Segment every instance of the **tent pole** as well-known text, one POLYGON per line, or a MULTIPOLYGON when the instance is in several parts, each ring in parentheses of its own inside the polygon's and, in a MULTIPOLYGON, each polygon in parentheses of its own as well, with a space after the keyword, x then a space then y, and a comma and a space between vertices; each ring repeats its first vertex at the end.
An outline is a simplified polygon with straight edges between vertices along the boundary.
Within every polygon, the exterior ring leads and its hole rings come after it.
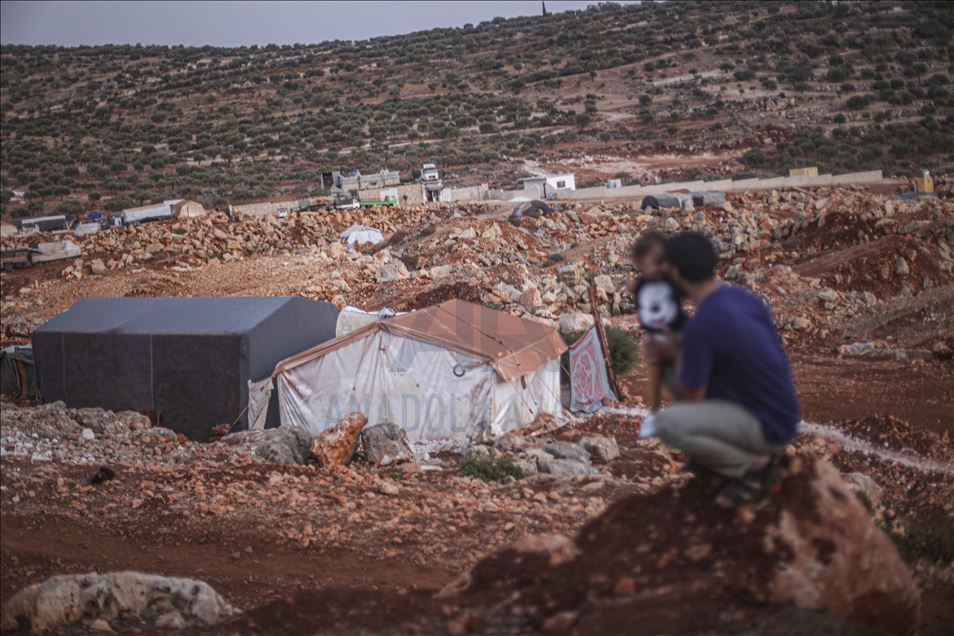
POLYGON ((597 332, 598 338, 606 363, 609 380, 614 393, 619 400, 620 398, 620 393, 615 372, 612 365, 612 359, 605 331, 599 311, 599 304, 595 284, 591 283, 588 288, 590 306, 597 332))

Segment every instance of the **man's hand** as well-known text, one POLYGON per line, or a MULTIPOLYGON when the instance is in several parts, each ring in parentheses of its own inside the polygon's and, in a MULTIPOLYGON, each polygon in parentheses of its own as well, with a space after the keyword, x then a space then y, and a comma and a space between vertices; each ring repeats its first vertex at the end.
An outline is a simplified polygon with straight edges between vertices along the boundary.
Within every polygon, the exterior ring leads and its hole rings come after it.
POLYGON ((648 364, 661 365, 673 361, 678 357, 680 350, 680 345, 678 337, 667 327, 664 332, 666 336, 665 338, 658 338, 650 336, 643 338, 642 345, 642 354, 643 358, 648 364))

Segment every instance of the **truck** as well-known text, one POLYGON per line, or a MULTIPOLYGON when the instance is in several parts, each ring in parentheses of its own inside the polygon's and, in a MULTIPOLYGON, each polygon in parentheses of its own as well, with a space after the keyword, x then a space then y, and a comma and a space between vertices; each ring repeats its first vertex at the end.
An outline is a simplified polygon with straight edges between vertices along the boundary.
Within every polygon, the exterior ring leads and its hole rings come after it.
POLYGON ((397 200, 394 196, 389 196, 382 200, 372 200, 360 201, 360 206, 364 208, 381 207, 392 207, 397 204, 397 200))
POLYGON ((51 216, 28 218, 17 221, 20 231, 24 233, 29 233, 50 231, 67 230, 72 222, 72 217, 65 215, 53 215, 51 216))
POLYGON ((118 217, 121 225, 129 225, 165 219, 171 219, 173 216, 173 206, 180 200, 169 200, 161 203, 133 208, 126 209, 114 216, 114 219, 118 217))
POLYGON ((439 182, 440 178, 438 170, 435 164, 431 163, 427 163, 422 165, 421 180, 423 183, 434 182, 439 182))
POLYGON ((339 193, 335 195, 334 202, 334 206, 336 210, 357 209, 361 207, 361 203, 358 199, 348 195, 339 193))
POLYGON ((32 266, 32 259, 31 250, 27 248, 13 248, 15 249, 4 250, 0 251, 0 262, 3 270, 8 272, 14 269, 32 266))

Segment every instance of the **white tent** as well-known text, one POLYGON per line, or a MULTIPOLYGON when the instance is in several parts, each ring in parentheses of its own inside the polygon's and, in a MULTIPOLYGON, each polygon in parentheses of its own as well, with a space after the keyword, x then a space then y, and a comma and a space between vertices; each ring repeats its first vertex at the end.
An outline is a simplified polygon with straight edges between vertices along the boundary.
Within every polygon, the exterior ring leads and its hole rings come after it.
POLYGON ((456 299, 422 310, 379 320, 279 363, 275 369, 282 426, 297 426, 315 434, 329 428, 350 411, 360 411, 368 417, 370 424, 390 422, 403 426, 411 440, 488 439, 530 424, 541 412, 556 415, 561 412, 559 359, 566 346, 556 331, 548 326, 456 299))
POLYGON ((351 226, 340 235, 340 239, 343 244, 350 246, 366 243, 376 244, 384 240, 382 233, 378 229, 358 224, 351 226))

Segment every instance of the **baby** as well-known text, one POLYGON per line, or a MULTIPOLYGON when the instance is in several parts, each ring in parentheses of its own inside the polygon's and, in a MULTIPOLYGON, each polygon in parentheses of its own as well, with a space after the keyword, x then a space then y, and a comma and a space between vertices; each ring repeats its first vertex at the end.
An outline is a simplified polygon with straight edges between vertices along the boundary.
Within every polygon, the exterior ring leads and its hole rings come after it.
MULTIPOLYGON (((666 236, 655 230, 647 230, 638 237, 633 246, 631 254, 632 262, 640 277, 633 283, 634 300, 640 324, 646 333, 645 338, 665 339, 670 338, 681 329, 686 320, 681 305, 682 294, 678 288, 666 278, 663 270, 666 240, 666 236)), ((659 408, 661 399, 661 387, 663 375, 675 373, 671 363, 664 367, 659 365, 648 365, 648 385, 647 396, 650 409, 655 412, 659 408)))

